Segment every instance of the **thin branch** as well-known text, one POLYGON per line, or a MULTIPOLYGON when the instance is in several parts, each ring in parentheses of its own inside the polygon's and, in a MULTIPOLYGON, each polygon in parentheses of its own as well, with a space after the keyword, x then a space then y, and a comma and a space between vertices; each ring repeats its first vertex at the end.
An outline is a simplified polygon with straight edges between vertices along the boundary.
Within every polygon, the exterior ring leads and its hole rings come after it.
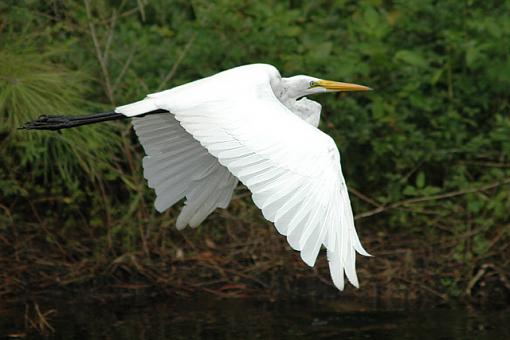
POLYGON ((180 64, 185 56, 192 45, 196 37, 196 33, 193 33, 192 37, 190 39, 183 49, 169 72, 164 78, 163 80, 158 87, 158 91, 162 90, 165 86, 167 82, 171 80, 175 74, 180 64))
POLYGON ((134 55, 135 49, 133 49, 130 53, 120 72, 114 81, 112 87, 112 91, 115 92, 118 85, 125 74, 131 62, 134 55))
POLYGON ((480 166, 486 167, 503 168, 510 168, 510 163, 489 162, 473 161, 459 161, 459 164, 475 165, 480 166))
POLYGON ((377 207, 381 207, 382 205, 369 197, 365 195, 356 189, 352 188, 347 188, 349 189, 347 190, 360 199, 372 205, 377 207))
MULTIPOLYGON (((122 12, 116 16, 119 18, 128 17, 139 12, 139 10, 138 6, 124 12, 122 12)), ((99 24, 107 24, 112 20, 110 19, 106 19, 102 20, 96 22, 99 24)), ((122 8, 122 4, 117 10, 120 11, 122 8)))
POLYGON ((144 7, 146 6, 145 1, 141 0, 137 0, 138 8, 139 11, 142 19, 142 21, 144 21, 146 20, 145 16, 145 12, 144 7))
POLYGON ((397 279, 398 279, 405 282, 409 284, 416 285, 420 286, 421 288, 438 297, 445 301, 448 301, 449 299, 447 294, 443 294, 427 285, 423 282, 416 281, 407 279, 402 277, 397 277, 397 279))
POLYGON ((84 0, 87 16, 89 27, 90 34, 92 38, 95 49, 97 60, 98 58, 103 75, 106 94, 110 102, 113 104, 114 102, 113 92, 110 80, 110 77, 104 55, 101 51, 100 46, 94 25, 92 21, 92 16, 90 8, 90 0, 84 0))
POLYGON ((109 52, 111 45, 114 33, 114 29, 116 22, 117 18, 117 14, 116 10, 113 10, 112 16, 110 20, 110 23, 109 30, 105 45, 105 49, 103 54, 103 58, 104 62, 106 65, 108 64, 109 52))
POLYGON ((378 214, 388 210, 394 209, 402 206, 419 203, 425 202, 445 199, 465 195, 471 193, 479 192, 505 185, 510 184, 510 178, 506 178, 506 179, 488 184, 478 188, 469 189, 449 192, 442 194, 414 198, 400 201, 387 205, 378 207, 378 208, 359 214, 355 216, 355 219, 359 219, 364 218, 378 214))

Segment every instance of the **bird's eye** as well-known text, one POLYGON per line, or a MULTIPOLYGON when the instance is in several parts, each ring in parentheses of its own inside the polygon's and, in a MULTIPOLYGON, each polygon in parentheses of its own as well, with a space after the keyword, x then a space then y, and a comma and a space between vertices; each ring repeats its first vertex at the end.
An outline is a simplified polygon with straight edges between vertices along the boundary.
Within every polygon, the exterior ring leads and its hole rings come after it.
POLYGON ((315 81, 310 81, 309 86, 309 88, 312 88, 316 86, 316 85, 315 81))

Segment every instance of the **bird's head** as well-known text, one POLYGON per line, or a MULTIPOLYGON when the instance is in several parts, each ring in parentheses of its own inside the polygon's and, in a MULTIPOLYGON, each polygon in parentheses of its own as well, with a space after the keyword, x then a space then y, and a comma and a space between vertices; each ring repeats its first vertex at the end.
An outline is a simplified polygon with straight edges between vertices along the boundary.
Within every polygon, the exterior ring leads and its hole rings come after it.
POLYGON ((292 98, 297 98, 309 95, 328 92, 341 92, 364 91, 368 91, 372 88, 360 85, 326 80, 304 75, 298 75, 293 77, 283 78, 284 86, 287 91, 287 95, 292 98))

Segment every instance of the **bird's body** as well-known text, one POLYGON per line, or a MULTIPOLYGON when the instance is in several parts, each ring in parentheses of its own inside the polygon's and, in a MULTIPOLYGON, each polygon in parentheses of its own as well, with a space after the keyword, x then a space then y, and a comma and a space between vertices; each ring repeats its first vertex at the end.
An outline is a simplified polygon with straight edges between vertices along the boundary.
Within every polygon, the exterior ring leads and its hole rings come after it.
POLYGON ((321 105, 303 96, 323 92, 364 90, 369 89, 358 85, 332 82, 306 76, 282 78, 277 69, 270 65, 255 64, 235 68, 180 86, 162 92, 151 94, 141 101, 119 107, 114 112, 133 118, 134 127, 147 155, 143 161, 144 173, 150 187, 154 188, 157 196, 155 206, 158 211, 164 211, 182 199, 187 199, 177 219, 177 227, 197 226, 217 207, 226 208, 239 179, 252 192, 254 202, 262 211, 265 218, 272 222, 293 248, 301 252, 301 258, 312 267, 322 245, 326 247, 333 282, 341 290, 344 286, 344 271, 351 284, 358 285, 355 269, 355 252, 368 255, 361 245, 356 232, 346 184, 341 170, 339 153, 335 142, 318 128, 321 105))

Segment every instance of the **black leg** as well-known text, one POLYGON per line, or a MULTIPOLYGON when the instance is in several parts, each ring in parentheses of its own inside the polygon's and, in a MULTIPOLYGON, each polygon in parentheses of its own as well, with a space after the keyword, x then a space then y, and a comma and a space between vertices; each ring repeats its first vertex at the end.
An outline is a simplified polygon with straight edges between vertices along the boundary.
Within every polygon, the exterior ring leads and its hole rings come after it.
MULTIPOLYGON (((26 123, 18 129, 54 130, 58 130, 106 121, 128 118, 122 114, 114 112, 105 112, 107 113, 102 113, 80 116, 64 116, 46 115, 42 115, 36 120, 26 123)), ((154 110, 139 116, 144 116, 150 114, 169 112, 165 110, 154 110)))

